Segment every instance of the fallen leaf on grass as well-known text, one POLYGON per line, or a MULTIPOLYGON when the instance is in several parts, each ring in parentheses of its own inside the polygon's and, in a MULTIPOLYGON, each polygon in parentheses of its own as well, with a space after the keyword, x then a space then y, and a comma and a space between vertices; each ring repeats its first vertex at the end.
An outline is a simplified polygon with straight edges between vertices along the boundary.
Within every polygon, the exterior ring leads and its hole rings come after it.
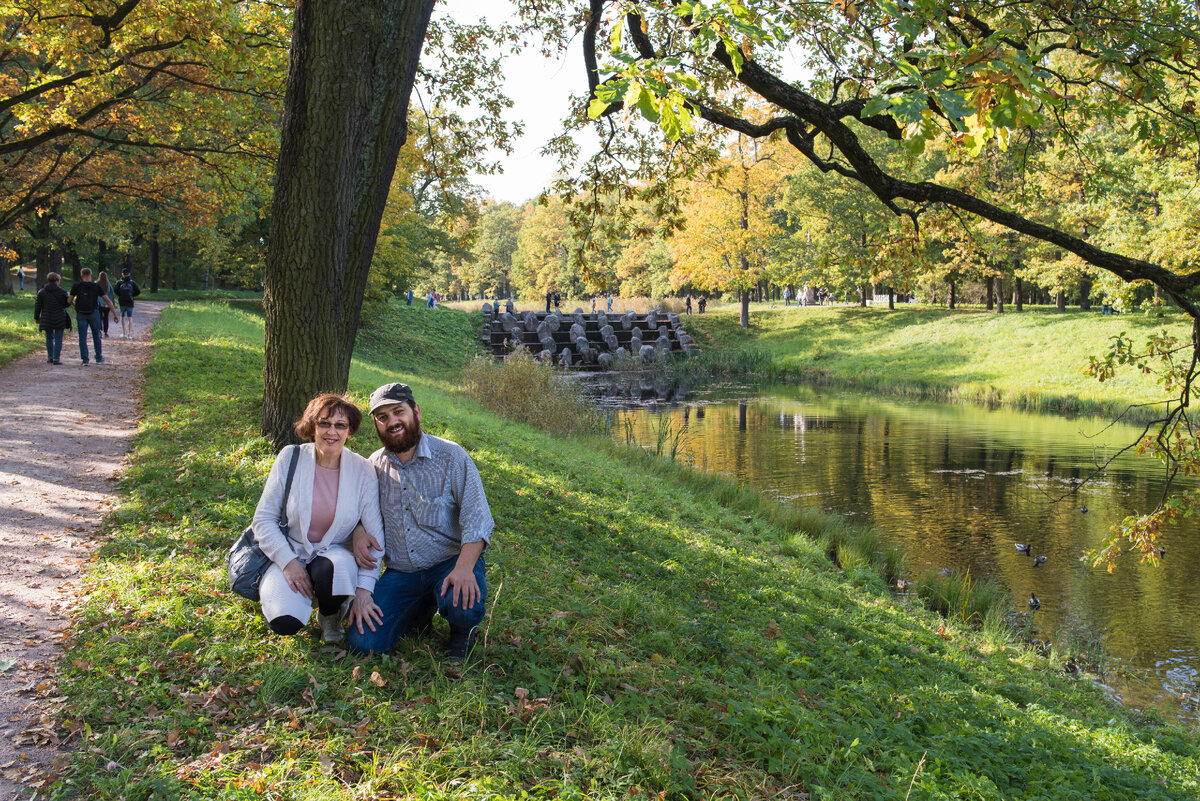
POLYGON ((378 671, 373 671, 370 677, 370 681, 381 688, 385 687, 387 684, 387 679, 382 676, 378 671))

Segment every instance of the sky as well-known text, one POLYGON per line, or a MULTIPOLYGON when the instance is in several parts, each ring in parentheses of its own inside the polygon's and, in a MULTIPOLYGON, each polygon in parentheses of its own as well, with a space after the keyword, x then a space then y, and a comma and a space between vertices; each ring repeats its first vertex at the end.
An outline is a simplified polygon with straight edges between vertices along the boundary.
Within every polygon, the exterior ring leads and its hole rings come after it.
MULTIPOLYGON (((569 93, 586 90, 586 79, 579 44, 560 60, 545 59, 538 52, 530 51, 517 55, 506 55, 504 70, 506 92, 515 103, 508 113, 509 119, 524 121, 525 133, 516 143, 512 155, 497 154, 505 168, 503 174, 474 176, 473 181, 495 200, 517 203, 536 197, 555 177, 557 166, 555 158, 541 156, 539 152, 548 139, 560 131, 562 119, 567 115, 569 93)), ((515 16, 515 10, 507 0, 451 0, 447 11, 460 21, 474 21, 486 16, 493 23, 515 16)))

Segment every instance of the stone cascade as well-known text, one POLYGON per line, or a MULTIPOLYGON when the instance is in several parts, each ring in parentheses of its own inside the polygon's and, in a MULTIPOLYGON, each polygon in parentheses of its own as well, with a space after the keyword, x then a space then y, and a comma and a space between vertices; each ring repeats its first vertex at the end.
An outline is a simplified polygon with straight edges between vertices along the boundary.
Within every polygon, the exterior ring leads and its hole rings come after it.
POLYGON ((572 313, 527 311, 513 314, 501 311, 490 303, 485 303, 481 311, 484 323, 480 338, 481 344, 499 358, 522 349, 541 361, 576 369, 599 370, 611 369, 630 359, 642 364, 655 362, 681 355, 698 355, 700 348, 681 326, 679 315, 657 309, 641 316, 631 311, 618 315, 601 312, 590 314, 578 308, 572 313))

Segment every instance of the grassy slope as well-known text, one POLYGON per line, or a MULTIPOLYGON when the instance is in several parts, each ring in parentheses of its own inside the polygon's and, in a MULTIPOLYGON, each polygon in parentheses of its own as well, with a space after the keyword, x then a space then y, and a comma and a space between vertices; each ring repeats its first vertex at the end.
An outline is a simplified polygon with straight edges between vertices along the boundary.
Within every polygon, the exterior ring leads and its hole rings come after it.
MULTIPOLYGON (((835 572, 807 541, 722 503, 737 494, 729 485, 635 456, 601 440, 562 440, 490 415, 455 394, 443 348, 466 349, 470 336, 466 315, 402 308, 386 327, 363 337, 351 380, 359 399, 382 380, 405 379, 414 385, 430 429, 464 443, 479 465, 498 524, 488 572, 490 617, 478 657, 462 668, 444 662, 427 643, 403 643, 391 657, 352 659, 306 635, 286 639, 270 635, 254 608, 224 591, 222 554, 251 513, 271 457, 255 429, 261 389, 261 318, 226 306, 190 304, 170 307, 160 321, 146 395, 146 418, 136 442, 120 508, 107 522, 109 536, 92 569, 59 684, 73 710, 63 724, 78 739, 60 797, 345 799, 507 797, 588 798, 645 797, 904 798, 916 772, 911 799, 1178 799, 1199 794, 1196 734, 1132 719, 1085 683, 1061 678, 1034 656, 990 649, 953 626, 941 636, 937 617, 895 602, 869 575, 835 572)), ((365 454, 374 438, 361 431, 351 445, 365 454)))
POLYGON ((0 367, 13 360, 44 346, 44 336, 33 321, 33 312, 35 296, 31 291, 14 296, 0 297, 0 367))
POLYGON ((1111 410, 1128 404, 1160 399, 1153 380, 1126 370, 1105 385, 1078 372, 1091 355, 1103 356, 1113 336, 1126 331, 1140 343, 1147 334, 1167 329, 1186 339, 1190 328, 1178 317, 1151 319, 1141 315, 1105 316, 1095 312, 1026 311, 1020 314, 902 308, 894 310, 837 306, 781 309, 751 314, 751 330, 739 329, 734 311, 691 317, 688 321, 703 346, 719 350, 756 349, 767 354, 777 370, 869 388, 919 392, 1038 408, 1111 410))

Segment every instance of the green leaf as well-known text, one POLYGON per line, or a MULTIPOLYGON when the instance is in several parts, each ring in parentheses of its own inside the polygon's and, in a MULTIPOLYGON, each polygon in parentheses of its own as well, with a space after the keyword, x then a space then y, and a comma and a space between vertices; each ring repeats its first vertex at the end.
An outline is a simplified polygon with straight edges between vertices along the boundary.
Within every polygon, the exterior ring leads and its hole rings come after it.
POLYGON ((596 98, 589 103, 588 110, 588 115, 590 119, 598 119, 607 109, 612 103, 596 98))

